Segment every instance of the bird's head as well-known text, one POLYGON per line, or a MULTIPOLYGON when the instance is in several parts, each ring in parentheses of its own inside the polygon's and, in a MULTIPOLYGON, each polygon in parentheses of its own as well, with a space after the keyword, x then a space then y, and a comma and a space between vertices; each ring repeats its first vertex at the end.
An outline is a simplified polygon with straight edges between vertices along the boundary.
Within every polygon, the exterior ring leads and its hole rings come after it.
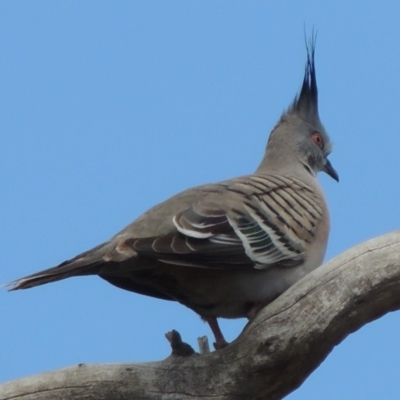
POLYGON ((320 120, 318 110, 318 93, 314 60, 315 48, 315 36, 313 36, 307 48, 307 59, 302 86, 299 94, 297 95, 288 109, 281 117, 278 123, 273 130, 268 141, 265 157, 260 166, 259 170, 266 166, 278 164, 280 168, 284 167, 284 163, 289 162, 295 158, 310 174, 315 175, 321 171, 326 172, 330 176, 337 181, 340 180, 338 174, 332 166, 327 156, 332 152, 332 145, 329 136, 320 120))

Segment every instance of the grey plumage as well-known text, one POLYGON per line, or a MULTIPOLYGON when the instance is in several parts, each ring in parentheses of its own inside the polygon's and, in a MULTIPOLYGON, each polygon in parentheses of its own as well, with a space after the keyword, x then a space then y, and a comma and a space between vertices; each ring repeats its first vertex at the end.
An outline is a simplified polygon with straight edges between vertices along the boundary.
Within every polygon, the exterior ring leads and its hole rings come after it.
POLYGON ((177 301, 192 309, 210 324, 216 339, 215 348, 227 345, 218 326, 217 318, 253 317, 259 309, 267 304, 293 284, 322 263, 329 234, 329 215, 323 193, 315 176, 322 170, 338 181, 338 176, 327 158, 332 146, 318 115, 318 94, 314 61, 315 43, 313 39, 308 48, 305 74, 301 90, 271 133, 264 158, 254 174, 222 182, 189 189, 152 208, 108 241, 57 266, 12 282, 10 290, 23 289, 79 275, 97 275, 123 289, 163 299, 177 301))

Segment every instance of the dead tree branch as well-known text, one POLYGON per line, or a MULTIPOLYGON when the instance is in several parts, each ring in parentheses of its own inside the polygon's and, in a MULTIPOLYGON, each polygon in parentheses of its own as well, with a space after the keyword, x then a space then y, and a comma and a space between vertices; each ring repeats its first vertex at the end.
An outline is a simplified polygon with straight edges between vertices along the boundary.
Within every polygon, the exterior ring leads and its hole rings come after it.
POLYGON ((215 400, 232 399, 280 399, 294 390, 314 371, 336 345, 352 332, 387 313, 400 308, 400 232, 395 232, 368 241, 349 250, 325 264, 299 282, 259 313, 255 319, 234 342, 224 349, 204 355, 172 356, 160 362, 114 365, 80 365, 7 383, 0 386, 0 400, 20 399, 29 400, 86 399, 107 400, 141 399, 145 400, 166 399, 211 399, 215 400))

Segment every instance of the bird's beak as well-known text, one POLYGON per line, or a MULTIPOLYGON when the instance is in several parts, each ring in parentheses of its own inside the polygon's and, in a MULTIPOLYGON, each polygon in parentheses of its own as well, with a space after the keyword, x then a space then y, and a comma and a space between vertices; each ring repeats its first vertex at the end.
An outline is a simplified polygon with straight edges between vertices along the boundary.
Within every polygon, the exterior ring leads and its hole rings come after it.
POLYGON ((334 169, 332 165, 328 159, 326 159, 326 162, 323 171, 327 173, 327 174, 338 182, 339 182, 339 176, 335 169, 334 169))

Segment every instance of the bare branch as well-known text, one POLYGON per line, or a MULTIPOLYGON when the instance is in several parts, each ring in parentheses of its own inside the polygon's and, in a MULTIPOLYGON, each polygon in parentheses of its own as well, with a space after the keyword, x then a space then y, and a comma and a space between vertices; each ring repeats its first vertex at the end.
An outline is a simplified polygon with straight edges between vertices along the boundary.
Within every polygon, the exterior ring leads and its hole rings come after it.
POLYGON ((81 365, 3 384, 0 388, 0 400, 19 399, 29 400, 86 399, 147 399, 214 399, 280 399, 297 388, 326 357, 334 347, 349 334, 386 313, 400 308, 400 232, 394 232, 371 240, 351 249, 322 266, 295 285, 258 314, 255 319, 233 343, 224 349, 212 353, 185 357, 171 356, 163 361, 151 363, 108 365, 81 365))

